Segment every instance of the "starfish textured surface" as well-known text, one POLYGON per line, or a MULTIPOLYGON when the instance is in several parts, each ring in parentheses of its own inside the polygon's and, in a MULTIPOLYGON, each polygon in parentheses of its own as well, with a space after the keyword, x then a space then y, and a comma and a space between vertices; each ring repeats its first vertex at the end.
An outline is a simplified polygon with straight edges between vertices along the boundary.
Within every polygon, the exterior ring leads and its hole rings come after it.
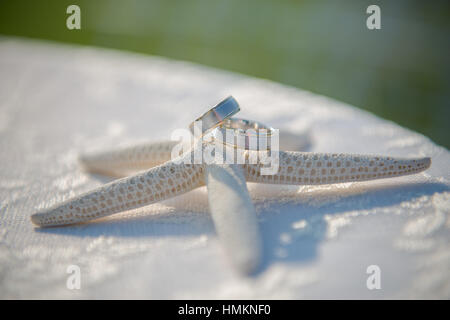
POLYGON ((167 199, 184 193, 205 184, 204 183, 203 166, 196 166, 182 163, 166 162, 166 163, 135 175, 117 180, 100 187, 92 191, 76 197, 54 207, 39 213, 34 214, 31 218, 34 223, 40 226, 52 226, 79 223, 109 215, 119 212, 132 209, 167 199))
POLYGON ((260 173, 261 165, 245 165, 246 177, 247 181, 252 182, 282 184, 305 185, 317 185, 370 180, 387 178, 418 173, 429 168, 431 164, 431 159, 427 157, 423 158, 411 158, 411 159, 353 154, 306 153, 300 152, 280 151, 279 160, 279 170, 277 174, 271 175, 263 175, 260 173))

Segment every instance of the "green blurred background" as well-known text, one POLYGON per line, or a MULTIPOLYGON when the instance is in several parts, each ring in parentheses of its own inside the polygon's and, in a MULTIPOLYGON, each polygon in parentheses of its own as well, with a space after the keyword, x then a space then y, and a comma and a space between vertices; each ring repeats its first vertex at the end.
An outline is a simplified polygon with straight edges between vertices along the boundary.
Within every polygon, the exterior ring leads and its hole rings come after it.
POLYGON ((152 1, 138 0, 127 1, 95 0, 86 1, 44 0, 0 0, 0 33, 134 51, 190 61, 277 81, 338 99, 374 113, 429 136, 436 142, 449 148, 450 94, 449 49, 450 1, 401 1, 329 0, 287 1, 252 0, 181 0, 177 1, 159 0, 152 1), (66 25, 66 7, 75 3, 81 7, 81 30, 67 30, 66 25), (381 30, 367 30, 366 25, 366 9, 372 3, 381 7, 381 30))

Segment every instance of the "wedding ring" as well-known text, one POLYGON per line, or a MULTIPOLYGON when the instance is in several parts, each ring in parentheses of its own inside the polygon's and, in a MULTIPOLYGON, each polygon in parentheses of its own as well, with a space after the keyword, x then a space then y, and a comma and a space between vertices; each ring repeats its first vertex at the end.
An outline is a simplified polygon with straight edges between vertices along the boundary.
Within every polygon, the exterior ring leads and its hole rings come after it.
POLYGON ((192 133, 194 134, 194 128, 197 126, 201 128, 201 134, 202 136, 211 130, 215 128, 220 125, 223 121, 240 111, 239 103, 231 96, 229 96, 191 123, 189 127, 192 133))
POLYGON ((201 130, 200 137, 204 138, 206 134, 210 133, 214 140, 219 141, 226 145, 236 148, 250 150, 267 150, 271 149, 271 138, 274 133, 274 129, 257 121, 238 118, 230 118, 235 114, 241 110, 238 103, 231 95, 225 99, 199 117, 193 122, 189 126, 192 134, 194 134, 194 129, 197 125, 201 130))
POLYGON ((270 132, 274 129, 260 122, 256 121, 239 118, 233 118, 235 117, 224 120, 223 122, 220 126, 223 128, 234 129, 239 129, 244 131, 251 130, 258 130, 262 129, 270 132))
POLYGON ((219 126, 214 129, 213 134, 214 140, 218 140, 231 147, 249 150, 267 150, 271 149, 271 138, 275 133, 275 129, 257 121, 238 118, 230 118, 223 121, 219 126))

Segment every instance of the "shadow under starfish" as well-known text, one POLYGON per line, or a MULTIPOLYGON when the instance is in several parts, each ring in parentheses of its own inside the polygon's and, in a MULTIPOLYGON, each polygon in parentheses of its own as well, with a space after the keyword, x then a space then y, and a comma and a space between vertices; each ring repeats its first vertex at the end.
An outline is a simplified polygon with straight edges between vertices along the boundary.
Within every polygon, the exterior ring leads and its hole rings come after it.
MULTIPOLYGON (((391 182, 376 185, 365 183, 362 190, 355 185, 343 188, 333 188, 325 190, 314 190, 307 196, 301 194, 293 195, 283 202, 271 201, 258 211, 259 223, 263 236, 263 247, 264 253, 261 265, 254 273, 255 275, 264 270, 273 263, 277 261, 300 263, 310 261, 316 257, 319 245, 325 239, 327 228, 326 216, 335 215, 349 211, 363 211, 390 206, 422 196, 430 196, 434 194, 449 191, 449 187, 445 184, 428 182, 398 183, 391 182), (286 252, 282 257, 277 254, 277 250, 281 236, 292 229, 293 225, 300 220, 304 220, 310 230, 296 242, 296 246, 285 246, 286 252), (318 196, 324 199, 337 199, 320 206, 316 205, 309 200, 318 196), (335 202, 340 202, 338 207, 335 202)), ((152 213, 151 207, 145 207, 136 212, 122 214, 118 217, 106 217, 93 222, 67 226, 63 228, 41 228, 35 230, 40 233, 66 235, 81 237, 96 237, 100 236, 129 237, 160 237, 210 235, 215 233, 214 226, 210 217, 205 211, 197 212, 189 211, 175 200, 167 203, 170 212, 152 213)), ((205 204, 207 199, 199 199, 205 204)), ((206 193, 199 198, 206 197, 206 193)))

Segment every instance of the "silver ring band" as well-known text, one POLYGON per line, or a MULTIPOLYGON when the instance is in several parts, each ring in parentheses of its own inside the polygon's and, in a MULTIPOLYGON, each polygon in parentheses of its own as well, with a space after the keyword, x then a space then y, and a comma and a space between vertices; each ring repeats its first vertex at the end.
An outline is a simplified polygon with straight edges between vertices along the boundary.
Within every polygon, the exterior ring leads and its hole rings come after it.
POLYGON ((198 118, 188 126, 194 135, 194 129, 198 124, 201 120, 201 135, 205 135, 204 134, 220 125, 223 121, 240 111, 239 103, 231 96, 229 96, 198 118))
POLYGON ((256 121, 238 118, 230 118, 223 121, 224 122, 214 129, 213 134, 214 139, 222 141, 226 145, 236 148, 251 150, 271 150, 271 136, 274 135, 274 129, 260 122, 256 121), (232 132, 233 142, 226 141, 228 137, 227 133, 232 132))
POLYGON ((235 117, 224 120, 221 126, 230 129, 240 129, 246 131, 250 129, 257 130, 267 130, 271 132, 273 129, 270 127, 262 123, 257 121, 244 119, 240 118, 233 118, 235 117))

